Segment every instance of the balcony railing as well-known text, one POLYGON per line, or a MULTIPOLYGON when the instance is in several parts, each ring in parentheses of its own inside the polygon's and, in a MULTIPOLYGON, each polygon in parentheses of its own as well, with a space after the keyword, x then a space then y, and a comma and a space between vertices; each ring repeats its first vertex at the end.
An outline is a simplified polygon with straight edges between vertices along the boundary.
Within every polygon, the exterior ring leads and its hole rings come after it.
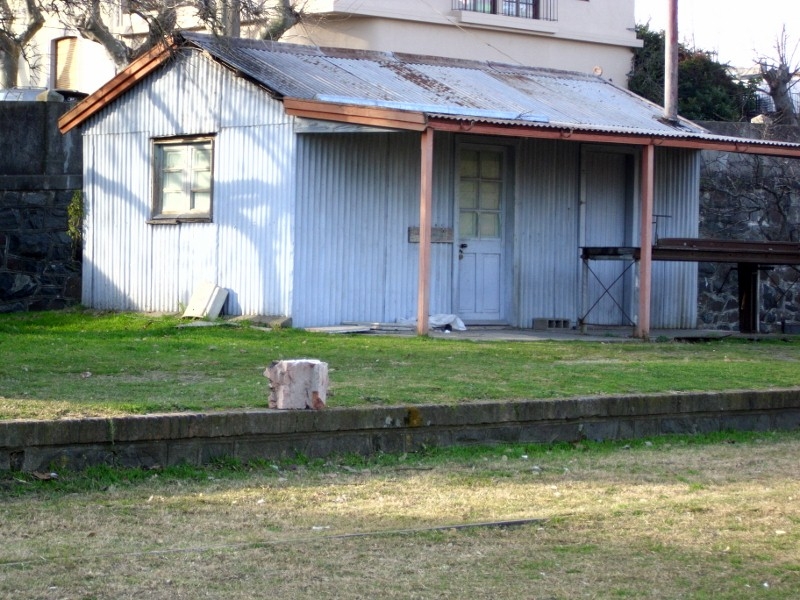
POLYGON ((467 11, 548 21, 557 21, 558 0, 453 0, 453 10, 467 11))

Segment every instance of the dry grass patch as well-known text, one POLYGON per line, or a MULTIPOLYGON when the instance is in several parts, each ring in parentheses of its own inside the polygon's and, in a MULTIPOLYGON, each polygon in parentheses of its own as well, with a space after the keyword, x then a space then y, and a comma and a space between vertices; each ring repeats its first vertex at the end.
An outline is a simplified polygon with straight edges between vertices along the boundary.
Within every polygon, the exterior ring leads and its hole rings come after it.
POLYGON ((518 446, 474 452, 444 461, 415 457, 388 466, 350 467, 342 462, 319 468, 258 468, 244 476, 221 475, 199 482, 152 473, 136 483, 121 481, 98 491, 16 493, 32 484, 4 481, 0 494, 0 598, 193 598, 202 597, 249 598, 269 591, 270 597, 381 598, 796 598, 800 585, 800 435, 763 436, 752 442, 697 445, 665 440, 632 449, 591 445, 547 450, 518 446), (443 526, 521 519, 535 519, 525 527, 437 530, 443 526))

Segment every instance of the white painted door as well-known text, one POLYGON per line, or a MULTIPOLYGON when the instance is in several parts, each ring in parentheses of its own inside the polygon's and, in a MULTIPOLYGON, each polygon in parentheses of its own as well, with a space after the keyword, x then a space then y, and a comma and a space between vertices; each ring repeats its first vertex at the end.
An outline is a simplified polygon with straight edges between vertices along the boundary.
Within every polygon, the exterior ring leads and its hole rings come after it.
POLYGON ((458 268, 457 315, 467 323, 500 322, 506 318, 504 311, 505 290, 504 285, 504 225, 503 206, 506 189, 505 170, 505 153, 503 149, 493 148, 461 147, 458 153, 457 202, 458 224, 458 268))

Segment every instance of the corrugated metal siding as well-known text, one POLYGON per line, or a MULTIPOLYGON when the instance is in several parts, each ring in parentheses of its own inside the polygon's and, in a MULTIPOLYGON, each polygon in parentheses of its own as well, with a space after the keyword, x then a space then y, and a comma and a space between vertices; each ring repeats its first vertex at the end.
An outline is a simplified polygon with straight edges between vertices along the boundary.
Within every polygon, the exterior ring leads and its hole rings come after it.
POLYGON ((297 226, 295 255, 296 291, 294 299, 293 321, 300 326, 340 323, 344 321, 391 321, 412 315, 415 306, 418 247, 408 243, 408 226, 418 224, 419 182, 419 134, 367 134, 307 135, 300 137, 299 149, 297 226))
POLYGON ((149 286, 150 262, 142 248, 148 237, 145 221, 149 218, 149 163, 143 165, 140 157, 148 155, 149 139, 138 132, 122 135, 84 136, 85 168, 84 184, 87 226, 83 268, 83 302, 90 306, 103 309, 148 310, 149 306, 142 302, 141 291, 149 286))
POLYGON ((162 69, 149 76, 145 85, 138 85, 115 102, 112 110, 104 110, 89 121, 87 132, 94 134, 124 133, 130 131, 131 127, 146 128, 148 134, 153 137, 178 135, 188 133, 213 133, 221 128, 269 124, 291 124, 291 118, 286 116, 280 102, 272 101, 265 92, 195 51, 188 54, 177 55, 162 69))
POLYGON ((578 220, 580 144, 529 140, 521 144, 517 169, 517 199, 515 209, 515 269, 517 284, 517 313, 516 326, 531 327, 533 318, 576 318, 578 311, 578 220))
MULTIPOLYGON (((632 216, 634 201, 633 181, 634 175, 632 150, 623 148, 616 151, 586 144, 583 149, 582 162, 582 199, 585 203, 585 220, 582 233, 583 245, 591 247, 614 247, 631 246, 635 228, 632 216)), ((589 265, 587 284, 586 306, 581 301, 581 315, 588 311, 584 318, 588 324, 613 325, 630 325, 635 316, 633 270, 629 268, 630 263, 625 261, 592 261, 589 265)))
POLYGON ((98 114, 85 130, 87 207, 90 212, 84 269, 84 302, 91 306, 126 310, 175 311, 186 303, 199 283, 208 279, 230 290, 225 312, 231 314, 289 314, 291 303, 294 191, 294 137, 291 120, 284 115, 281 104, 269 98, 260 90, 196 53, 151 76, 151 85, 139 85, 108 110, 98 114), (213 223, 186 223, 179 225, 147 225, 151 207, 151 143, 152 137, 215 133, 213 223))
POLYGON ((294 135, 291 127, 284 125, 273 126, 224 128, 218 137, 218 145, 215 188, 219 199, 215 204, 214 222, 217 226, 219 265, 218 284, 231 290, 225 310, 232 314, 256 314, 289 315, 291 310, 294 237, 294 198, 295 192, 294 135))
MULTIPOLYGON (((568 318, 575 323, 580 315, 582 302, 579 220, 581 145, 533 140, 520 145, 517 178, 515 271, 517 284, 517 326, 530 327, 533 318, 568 318)), ((670 219, 659 219, 659 233, 663 236, 688 237, 697 236, 699 162, 695 151, 658 150, 656 169, 655 213, 672 215, 670 219)), ((657 263, 653 264, 653 288, 651 314, 651 327, 690 328, 695 327, 697 298, 696 265, 692 263, 657 263)), ((618 221, 618 211, 587 210, 587 220, 594 220, 586 234, 585 245, 638 245, 638 200, 632 214, 628 215, 622 232, 618 221), (604 224, 604 215, 612 220, 604 224)), ((619 313, 607 307, 611 313, 598 317, 593 311, 590 322, 618 322, 619 313)), ((591 286, 590 304, 596 300, 597 286, 591 286)), ((602 271, 601 261, 593 261, 592 268, 602 271)), ((607 267, 613 270, 622 268, 620 264, 607 267)), ((627 298, 634 298, 630 289, 627 298)), ((633 309, 628 315, 636 316, 633 309)))
MULTIPOLYGON (((656 176, 654 213, 658 215, 668 215, 668 218, 657 217, 657 234, 661 237, 698 237, 700 162, 699 151, 659 149, 656 153, 655 172, 656 176)), ((651 327, 656 328, 695 328, 697 324, 697 263, 676 263, 654 261, 653 266, 651 307, 651 327)))
MULTIPOLYGON (((455 223, 455 152, 457 136, 446 134, 436 134, 434 142, 433 211, 432 220, 433 226, 453 229, 457 227, 455 223)), ((453 270, 456 263, 457 249, 451 243, 438 243, 431 246, 431 273, 430 310, 431 314, 449 314, 454 311, 453 292, 453 270)), ((419 221, 419 189, 417 184, 416 203, 409 216, 410 222, 416 225, 419 221)), ((414 294, 413 314, 416 315, 416 294, 418 287, 415 281, 414 294)), ((414 245, 414 260, 418 261, 417 245, 414 245)), ((419 149, 416 153, 419 162, 419 149)), ((459 235, 456 228, 454 235, 459 235)))

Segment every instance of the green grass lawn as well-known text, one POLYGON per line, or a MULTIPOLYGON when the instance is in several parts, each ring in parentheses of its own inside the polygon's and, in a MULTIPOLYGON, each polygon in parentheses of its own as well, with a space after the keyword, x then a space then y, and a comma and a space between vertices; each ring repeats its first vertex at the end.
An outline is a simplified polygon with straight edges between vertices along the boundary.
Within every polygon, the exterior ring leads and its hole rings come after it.
POLYGON ((177 411, 198 411, 266 407, 268 387, 263 371, 274 359, 317 358, 329 364, 331 387, 328 406, 385 405, 433 403, 454 404, 481 400, 530 399, 637 393, 782 388, 800 385, 800 340, 750 341, 735 339, 697 343, 605 343, 598 341, 473 342, 464 340, 366 334, 330 335, 288 329, 268 331, 243 325, 179 329, 180 318, 126 313, 102 313, 78 311, 0 314, 0 419, 35 418, 177 411))

